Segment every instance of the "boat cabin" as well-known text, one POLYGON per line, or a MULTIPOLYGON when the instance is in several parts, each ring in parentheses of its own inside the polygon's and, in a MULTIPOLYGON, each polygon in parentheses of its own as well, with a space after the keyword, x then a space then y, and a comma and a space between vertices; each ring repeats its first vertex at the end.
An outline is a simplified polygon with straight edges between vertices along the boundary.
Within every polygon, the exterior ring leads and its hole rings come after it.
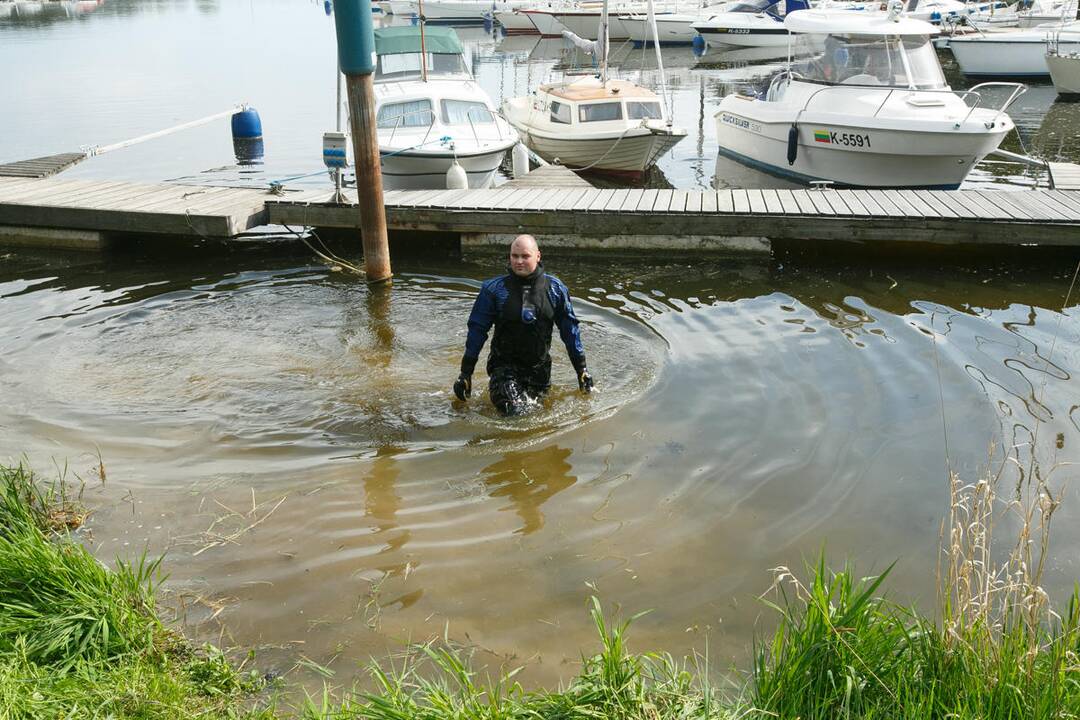
POLYGON ((377 62, 375 76, 377 103, 376 127, 382 130, 395 130, 413 128, 429 128, 436 124, 447 127, 462 126, 476 129, 480 126, 496 124, 495 116, 475 84, 464 60, 464 50, 453 28, 426 27, 422 41, 419 27, 407 26, 378 29, 375 33, 377 62))
POLYGON ((940 30, 923 21, 901 17, 859 15, 855 13, 811 11, 795 13, 787 17, 784 24, 790 33, 788 68, 794 80, 829 85, 879 86, 917 90, 947 90, 948 86, 931 40, 940 30), (812 59, 793 63, 793 58, 804 58, 808 56, 812 59))
POLYGON ((568 84, 544 84, 539 87, 540 94, 547 96, 547 106, 550 123, 569 125, 608 121, 664 120, 660 99, 654 92, 624 80, 608 80, 605 84, 593 78, 592 81, 581 80, 568 84))

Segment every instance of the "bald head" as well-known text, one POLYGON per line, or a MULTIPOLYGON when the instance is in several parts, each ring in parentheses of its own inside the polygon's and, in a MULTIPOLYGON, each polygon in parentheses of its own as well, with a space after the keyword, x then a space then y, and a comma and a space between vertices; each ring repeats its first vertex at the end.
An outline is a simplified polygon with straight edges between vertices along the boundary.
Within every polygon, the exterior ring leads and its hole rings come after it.
POLYGON ((530 275, 535 271, 540 260, 540 252, 535 238, 528 234, 522 234, 515 238, 510 247, 510 266, 515 275, 523 277, 530 275))

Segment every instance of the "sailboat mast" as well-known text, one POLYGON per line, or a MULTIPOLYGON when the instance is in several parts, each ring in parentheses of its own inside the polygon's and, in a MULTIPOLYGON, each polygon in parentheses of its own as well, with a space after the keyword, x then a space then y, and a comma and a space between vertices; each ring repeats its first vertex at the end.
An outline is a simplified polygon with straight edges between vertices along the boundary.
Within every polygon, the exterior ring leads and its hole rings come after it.
POLYGON ((672 109, 668 100, 668 95, 666 85, 666 79, 662 60, 662 56, 653 0, 648 0, 647 6, 648 20, 653 38, 656 57, 660 80, 661 94, 667 112, 668 124, 672 124, 672 109))
POLYGON ((418 0, 418 19, 420 30, 421 58, 422 70, 422 81, 427 82, 426 54, 425 35, 425 20, 423 10, 423 0, 418 0))
POLYGON ((600 35, 598 39, 603 44, 602 48, 601 69, 601 83, 606 85, 607 79, 608 55, 609 33, 608 23, 609 19, 608 10, 608 0, 604 0, 602 5, 600 35))

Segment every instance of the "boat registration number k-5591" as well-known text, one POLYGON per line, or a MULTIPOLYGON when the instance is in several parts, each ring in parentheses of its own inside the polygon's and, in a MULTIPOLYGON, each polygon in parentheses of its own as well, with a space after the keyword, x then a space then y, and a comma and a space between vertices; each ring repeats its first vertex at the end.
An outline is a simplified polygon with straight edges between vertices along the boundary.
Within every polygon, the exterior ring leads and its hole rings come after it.
POLYGON ((868 148, 872 147, 870 134, 850 133, 833 131, 826 129, 814 129, 814 139, 816 143, 828 144, 856 148, 868 148))

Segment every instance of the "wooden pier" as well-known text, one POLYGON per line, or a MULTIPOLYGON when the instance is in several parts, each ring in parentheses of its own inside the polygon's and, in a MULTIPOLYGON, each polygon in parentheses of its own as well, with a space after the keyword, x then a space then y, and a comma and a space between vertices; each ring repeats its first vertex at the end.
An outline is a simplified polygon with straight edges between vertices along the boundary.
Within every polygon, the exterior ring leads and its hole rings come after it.
MULTIPOLYGON (((390 230, 457 233, 464 244, 494 244, 522 231, 537 234, 549 245, 572 247, 656 249, 700 249, 732 247, 767 251, 770 240, 880 241, 961 244, 1080 246, 1080 190, 954 191, 866 190, 742 190, 598 189, 560 169, 546 169, 558 186, 543 181, 544 171, 496 189, 391 191, 384 194, 390 230)), ((348 204, 333 204, 331 189, 287 191, 280 196, 261 189, 46 178, 0 177, 0 243, 74 247, 101 247, 111 236, 228 238, 262 224, 351 229, 360 225, 355 190, 347 192, 348 204)))
MULTIPOLYGON (((564 246, 607 248, 621 247, 665 249, 734 246, 752 248, 755 241, 781 240, 889 241, 952 244, 968 243, 1002 245, 1080 245, 1080 192, 1048 190, 998 191, 826 190, 740 190, 696 191, 644 189, 541 188, 420 191, 392 191, 385 194, 388 224, 392 229, 460 233, 465 244, 503 243, 505 236, 527 231, 564 246)), ((268 201, 269 222, 299 226, 347 228, 356 226, 356 206, 331 204, 327 191, 312 191, 268 201)))
POLYGON ((149 236, 181 236, 195 239, 232 237, 267 221, 266 199, 273 196, 267 190, 170 184, 153 184, 89 180, 38 179, 0 176, 0 243, 85 248, 101 247, 112 236, 119 234, 149 236))

